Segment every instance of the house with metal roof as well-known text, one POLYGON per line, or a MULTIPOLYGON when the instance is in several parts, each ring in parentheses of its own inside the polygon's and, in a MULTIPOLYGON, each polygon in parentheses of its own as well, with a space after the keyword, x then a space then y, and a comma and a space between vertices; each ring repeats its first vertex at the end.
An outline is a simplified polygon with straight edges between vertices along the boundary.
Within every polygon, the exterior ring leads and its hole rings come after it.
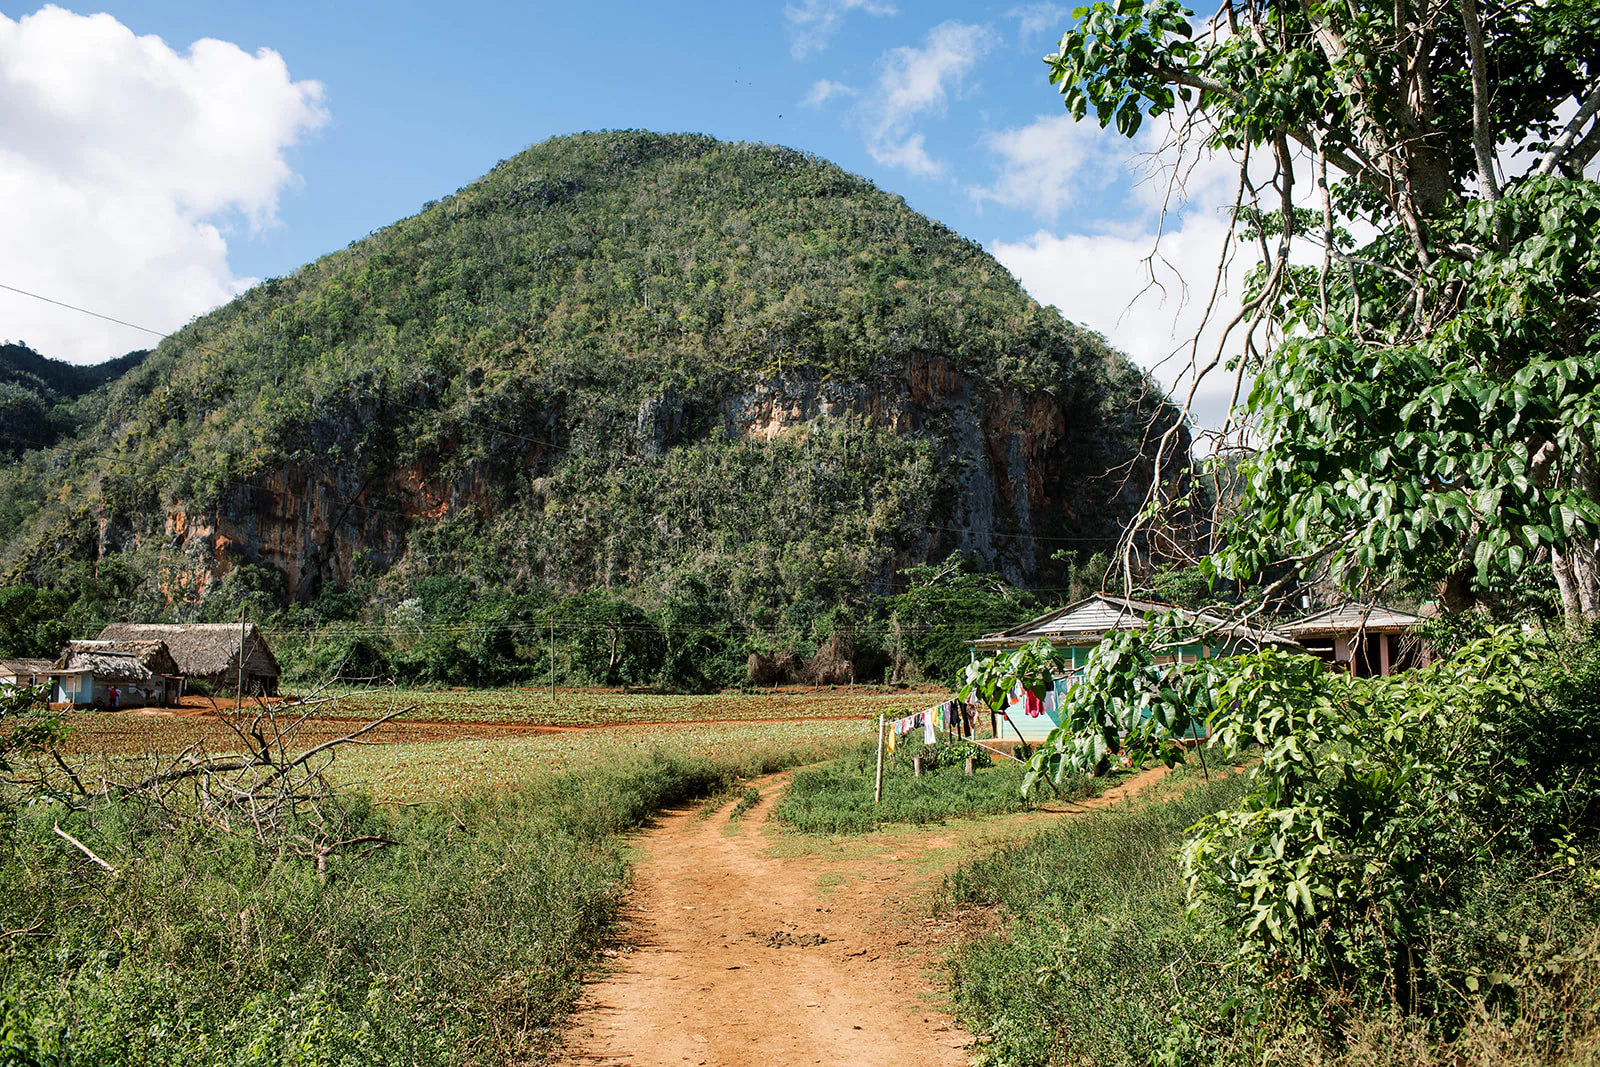
POLYGON ((1069 655, 1069 672, 1057 678, 1052 694, 1030 715, 1019 700, 1002 716, 996 716, 995 737, 1000 740, 1036 743, 1043 740, 1060 721, 1056 707, 1088 662, 1089 654, 1106 634, 1119 630, 1144 629, 1155 616, 1172 613, 1201 632, 1197 640, 1172 650, 1166 661, 1192 663, 1199 659, 1234 655, 1264 647, 1300 648, 1294 639, 1286 634, 1200 611, 1193 611, 1155 602, 1098 593, 1006 630, 980 637, 971 643, 975 655, 989 655, 1026 646, 1041 637, 1069 655))
POLYGON ((1282 632, 1291 636, 1307 651, 1360 677, 1384 676, 1429 663, 1430 657, 1427 647, 1416 632, 1423 620, 1419 615, 1374 604, 1366 605, 1346 602, 1323 609, 1281 626, 1282 632))
POLYGON ((0 689, 14 689, 50 683, 49 673, 53 665, 53 660, 38 658, 9 658, 0 660, 0 689))

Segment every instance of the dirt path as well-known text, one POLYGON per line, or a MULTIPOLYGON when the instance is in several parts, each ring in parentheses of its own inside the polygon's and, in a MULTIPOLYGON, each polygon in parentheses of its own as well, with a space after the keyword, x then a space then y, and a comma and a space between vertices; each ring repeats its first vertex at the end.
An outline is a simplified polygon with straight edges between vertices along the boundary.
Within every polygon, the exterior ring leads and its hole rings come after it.
POLYGON ((950 826, 876 833, 842 844, 776 833, 767 817, 788 776, 758 781, 764 799, 742 822, 729 822, 730 804, 708 819, 688 810, 666 814, 657 828, 642 836, 627 939, 611 973, 589 987, 557 1063, 571 1065, 709 1065, 735 1067, 775 1064, 965 1065, 972 1040, 943 1009, 928 970, 936 960, 938 940, 928 933, 926 894, 972 846, 1034 831, 1036 823, 1107 805, 1160 779, 1165 767, 1136 777, 1088 804, 950 826))

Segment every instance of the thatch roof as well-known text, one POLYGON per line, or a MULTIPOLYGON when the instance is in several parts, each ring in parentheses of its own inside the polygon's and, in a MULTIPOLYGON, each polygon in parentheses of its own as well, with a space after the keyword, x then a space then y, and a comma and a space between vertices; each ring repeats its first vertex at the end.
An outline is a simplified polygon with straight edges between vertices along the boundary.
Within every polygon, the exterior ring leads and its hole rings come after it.
POLYGON ((61 657, 55 662, 53 670, 58 673, 89 671, 98 679, 109 681, 150 681, 157 673, 140 660, 139 656, 132 651, 118 648, 116 643, 108 641, 71 642, 61 657))
POLYGON ((120 643, 135 641, 163 641, 183 675, 205 677, 238 670, 242 633, 248 659, 263 657, 271 669, 265 672, 275 676, 280 672, 268 646, 254 624, 159 624, 113 623, 103 629, 99 638, 120 643))

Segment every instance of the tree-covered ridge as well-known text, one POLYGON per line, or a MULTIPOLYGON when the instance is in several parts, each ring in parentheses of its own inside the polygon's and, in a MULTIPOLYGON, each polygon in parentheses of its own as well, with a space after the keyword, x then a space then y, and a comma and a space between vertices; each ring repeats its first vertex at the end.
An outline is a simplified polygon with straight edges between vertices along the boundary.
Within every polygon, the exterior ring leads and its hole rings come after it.
POLYGON ((47 585, 64 562, 121 551, 160 605, 188 588, 173 569, 207 564, 159 524, 175 514, 215 517, 241 561, 277 567, 256 542, 289 539, 306 566, 286 567, 282 599, 309 600, 326 584, 348 585, 359 565, 397 585, 443 571, 504 588, 660 587, 682 575, 713 582, 736 614, 771 612, 799 597, 832 605, 884 586, 899 567, 942 558, 970 536, 971 494, 986 493, 983 561, 1032 579, 1057 545, 1025 541, 1048 521, 1051 536, 1090 548, 1115 537, 1136 493, 1144 426, 1167 409, 1152 383, 1100 339, 1037 304, 982 248, 908 209, 902 200, 822 160, 787 149, 689 136, 616 131, 550 139, 499 165, 478 182, 285 278, 270 280, 178 332, 113 389, 113 415, 69 448, 23 457, 0 485, 0 528, 8 573, 47 585), (1043 476, 993 442, 1003 432, 1061 452, 1060 469, 1043 476), (311 515, 331 528, 309 549, 292 526, 311 515), (1015 497, 1032 493, 1054 510, 1036 517, 1015 497))
POLYGON ((98 415, 91 405, 73 403, 138 366, 149 352, 136 351, 96 365, 80 366, 49 358, 20 343, 0 343, 0 455, 15 456, 31 448, 49 447, 98 415))

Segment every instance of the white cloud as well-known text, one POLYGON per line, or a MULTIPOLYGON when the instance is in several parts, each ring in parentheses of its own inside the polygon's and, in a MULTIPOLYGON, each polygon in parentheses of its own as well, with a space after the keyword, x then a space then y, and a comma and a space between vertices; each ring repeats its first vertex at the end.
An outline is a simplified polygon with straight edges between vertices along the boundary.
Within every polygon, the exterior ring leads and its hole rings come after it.
POLYGON ((848 85, 827 79, 822 79, 814 82, 807 96, 802 102, 802 106, 809 107, 820 107, 830 100, 840 96, 857 96, 856 90, 848 85))
MULTIPOLYGON (((50 5, 15 22, 0 14, 0 202, 12 206, 0 215, 1 282, 160 330, 169 330, 237 293, 252 281, 234 276, 227 262, 227 234, 238 222, 253 230, 275 224, 281 191, 295 180, 284 151, 327 119, 318 82, 292 80, 281 56, 265 48, 252 56, 231 43, 203 38, 181 55, 156 36, 139 37, 108 14, 83 16, 50 5)), ((152 337, 0 290, 0 337, 27 341, 44 354, 79 362, 98 361, 153 342, 152 337)))
MULTIPOLYGON (((1158 239, 1153 230, 1132 235, 1038 233, 1022 241, 996 243, 990 250, 1040 302, 1055 305, 1066 318, 1104 334, 1111 343, 1153 374, 1179 405, 1188 401, 1193 381, 1190 344, 1201 324, 1227 238, 1223 219, 1193 214, 1158 239)), ((1232 396, 1233 375, 1219 366, 1198 385, 1190 414, 1198 426, 1213 429, 1222 426, 1232 396)), ((1247 252, 1223 275, 1224 288, 1202 336, 1197 355, 1202 364, 1215 355, 1222 328, 1237 306, 1247 252)))
POLYGON ((1043 116, 1028 125, 987 134, 982 142, 999 160, 999 174, 990 185, 970 188, 969 194, 979 205, 987 201, 1032 212, 1038 219, 1053 221, 1062 209, 1084 192, 1101 190, 1127 172, 1124 161, 1130 146, 1121 137, 1113 137, 1092 124, 1076 122, 1064 110, 1060 115, 1043 116))
POLYGON ((1018 44, 1024 46, 1040 32, 1056 31, 1058 36, 1066 27, 1070 12, 1068 7, 1052 3, 1044 2, 1027 4, 1011 9, 1006 13, 1007 17, 1018 20, 1019 25, 1018 44))
POLYGON ((930 30, 921 47, 903 46, 892 49, 880 57, 878 82, 862 110, 869 154, 878 162, 930 176, 940 174, 944 167, 925 150, 925 136, 914 131, 915 122, 927 114, 943 114, 950 94, 993 44, 993 34, 987 27, 947 21, 930 30))
POLYGON ((873 16, 892 16, 899 13, 893 4, 882 0, 804 0, 800 5, 785 4, 784 14, 788 27, 793 58, 801 60, 826 48, 848 14, 858 10, 873 16))

